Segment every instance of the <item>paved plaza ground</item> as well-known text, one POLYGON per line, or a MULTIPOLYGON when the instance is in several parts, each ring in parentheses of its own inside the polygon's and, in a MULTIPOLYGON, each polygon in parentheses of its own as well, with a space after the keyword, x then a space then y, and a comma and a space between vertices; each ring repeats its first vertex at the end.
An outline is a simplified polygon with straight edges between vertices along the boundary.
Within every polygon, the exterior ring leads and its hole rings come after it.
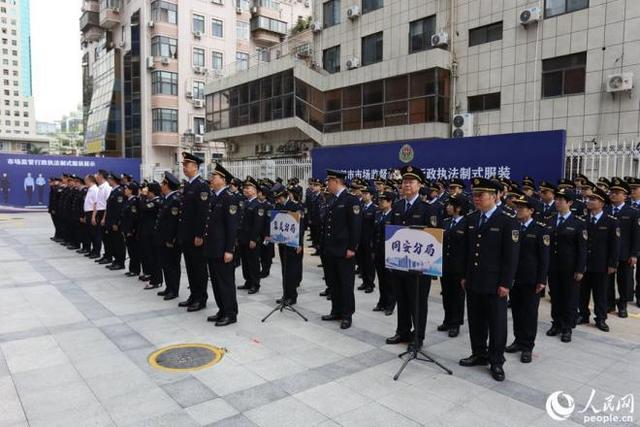
MULTIPOLYGON (((258 294, 250 295, 238 290, 239 312, 238 324, 218 329, 204 319, 217 311, 212 296, 205 312, 189 313, 177 307, 178 300, 164 301, 152 291, 144 291, 142 282, 111 271, 48 240, 53 230, 46 214, 0 215, 0 426, 184 426, 211 425, 234 426, 448 426, 535 426, 583 424, 590 395, 595 390, 592 407, 600 411, 607 396, 621 397, 630 393, 640 399, 640 309, 632 306, 629 319, 609 318, 610 334, 603 333, 590 326, 578 326, 569 345, 543 335, 549 326, 549 300, 541 302, 539 332, 532 364, 521 364, 517 355, 506 354, 504 383, 494 382, 486 367, 462 368, 457 361, 470 353, 467 325, 455 339, 435 330, 443 317, 439 285, 436 281, 431 290, 425 350, 454 371, 451 377, 431 364, 412 362, 397 382, 391 378, 402 362, 396 357, 405 347, 385 345, 384 338, 394 334, 395 318, 371 311, 377 300, 377 290, 372 295, 357 291, 353 328, 343 331, 336 322, 321 322, 320 315, 329 313, 329 302, 317 295, 324 287, 318 257, 306 256, 303 282, 297 308, 310 318, 306 323, 292 313, 277 313, 265 323, 260 323, 281 293, 281 277, 278 259, 258 294), (163 372, 148 365, 147 357, 158 348, 179 343, 205 343, 228 350, 218 365, 190 373, 163 372), (544 409, 549 394, 559 390, 574 397, 576 408, 569 421, 554 422, 544 409)), ((183 271, 181 297, 188 295, 186 276, 183 271)), ((633 422, 640 423, 640 414, 635 414, 633 422)))

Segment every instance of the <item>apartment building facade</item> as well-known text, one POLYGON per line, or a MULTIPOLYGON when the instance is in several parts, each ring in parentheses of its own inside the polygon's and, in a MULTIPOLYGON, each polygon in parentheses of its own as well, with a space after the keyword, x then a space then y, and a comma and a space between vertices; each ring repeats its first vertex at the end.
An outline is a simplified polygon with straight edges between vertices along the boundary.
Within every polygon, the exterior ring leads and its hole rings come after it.
POLYGON ((640 77, 640 2, 631 0, 326 0, 314 4, 312 60, 303 60, 293 55, 256 65, 248 70, 212 79, 207 86, 207 139, 226 141, 228 159, 254 159, 292 156, 281 147, 295 141, 305 141, 293 156, 303 156, 309 146, 468 136, 557 129, 567 130, 567 147, 639 140, 640 112, 636 82, 640 77), (275 101, 251 96, 279 74, 292 81, 290 109, 286 117, 259 114, 257 106, 275 101))
POLYGON ((263 0, 254 2, 245 0, 84 0, 80 26, 82 32, 84 105, 86 121, 85 150, 89 154, 142 158, 142 176, 160 176, 163 170, 178 170, 181 150, 191 150, 203 156, 208 164, 222 152, 223 146, 213 141, 204 142, 205 125, 204 90, 206 79, 216 75, 231 63, 241 62, 253 55, 259 54, 261 49, 283 40, 299 17, 311 15, 311 2, 292 0, 263 0), (266 11, 258 20, 257 9, 266 11))

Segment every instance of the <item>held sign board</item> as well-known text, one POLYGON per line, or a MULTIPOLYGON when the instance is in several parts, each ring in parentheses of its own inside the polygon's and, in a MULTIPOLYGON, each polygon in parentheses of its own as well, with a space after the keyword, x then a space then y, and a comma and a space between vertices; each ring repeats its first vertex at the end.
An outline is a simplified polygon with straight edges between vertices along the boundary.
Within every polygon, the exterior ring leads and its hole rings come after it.
POLYGON ((407 271, 418 271, 424 275, 441 277, 442 273, 443 230, 435 228, 408 227, 393 225, 385 225, 385 267, 392 270, 407 271))
POLYGON ((0 210, 12 211, 19 210, 47 210, 49 191, 48 180, 52 177, 59 177, 64 173, 82 176, 95 173, 100 169, 117 174, 127 173, 138 181, 140 177, 140 159, 89 157, 57 156, 18 154, 0 154, 0 210))
POLYGON ((346 172, 349 179, 359 176, 365 179, 372 179, 377 176, 386 177, 388 168, 400 168, 408 163, 422 168, 428 180, 460 178, 467 181, 476 177, 489 178, 493 176, 519 180, 528 175, 534 177, 536 181, 545 180, 554 182, 564 176, 566 132, 562 130, 554 131, 533 132, 448 139, 415 140, 383 143, 331 146, 314 148, 312 152, 313 175, 320 178, 325 176, 326 169, 338 169, 346 172))
POLYGON ((300 229, 300 213, 287 211, 271 210, 270 227, 270 232, 271 242, 285 245, 290 247, 297 248, 299 247, 300 229))

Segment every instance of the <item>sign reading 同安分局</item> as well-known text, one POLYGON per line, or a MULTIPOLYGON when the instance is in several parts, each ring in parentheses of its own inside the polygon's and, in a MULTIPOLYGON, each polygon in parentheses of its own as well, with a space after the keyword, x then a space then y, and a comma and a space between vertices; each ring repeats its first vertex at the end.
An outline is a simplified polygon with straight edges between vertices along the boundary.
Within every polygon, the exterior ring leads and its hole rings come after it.
POLYGON ((385 229, 385 267, 392 270, 407 271, 417 271, 425 275, 442 277, 442 264, 443 230, 434 228, 424 228, 387 225, 385 229))

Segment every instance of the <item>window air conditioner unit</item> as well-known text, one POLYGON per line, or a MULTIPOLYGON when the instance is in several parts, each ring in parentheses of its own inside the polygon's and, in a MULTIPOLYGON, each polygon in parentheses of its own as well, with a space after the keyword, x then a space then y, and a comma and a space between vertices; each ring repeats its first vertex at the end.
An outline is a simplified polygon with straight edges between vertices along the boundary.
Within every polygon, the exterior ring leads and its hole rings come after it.
POLYGON ((243 11, 241 7, 236 7, 236 13, 238 14, 242 14, 243 11))
POLYGON ((448 45, 449 40, 449 36, 447 32, 439 32, 437 33, 432 35, 431 38, 431 46, 434 47, 439 47, 448 45))
POLYGON ((146 65, 148 69, 154 69, 155 67, 155 60, 153 56, 148 56, 146 59, 146 65))
POLYGON ((202 37, 202 33, 199 31, 193 31, 193 34, 194 38, 200 39, 202 37))
POLYGON ((359 67, 359 58, 357 57, 352 57, 347 60, 346 65, 348 69, 354 69, 359 67))
POLYGON ((355 19, 361 15, 359 6, 355 5, 350 7, 349 7, 347 11, 347 17, 352 20, 355 19))
POLYGON ((322 23, 318 21, 314 21, 311 25, 311 28, 312 32, 318 32, 322 31, 323 27, 322 23))
POLYGON ((238 151, 238 147, 237 144, 232 142, 228 142, 227 144, 226 142, 226 149, 228 153, 235 153, 238 151))
POLYGON ((454 115, 452 127, 452 135, 454 138, 458 138, 474 136, 474 118, 473 114, 467 113, 462 113, 454 115))
POLYGON ((148 27, 150 28, 154 28, 155 24, 155 22, 151 20, 152 21, 148 21, 148 27))
POLYGON ((170 58, 168 57, 162 57, 161 63, 164 65, 169 65, 170 63, 170 58))
POLYGON ((519 17, 520 24, 525 25, 525 26, 531 24, 531 23, 540 21, 542 18, 542 10, 538 7, 533 7, 523 10, 519 17))
POLYGON ((187 91, 186 90, 185 95, 188 98, 192 98, 193 96, 193 92, 191 91, 187 91))
POLYGON ((196 108, 203 108, 205 103, 205 101, 201 99, 194 99, 193 102, 193 106, 196 108))
POLYGON ((124 48, 126 46, 126 42, 125 41, 121 41, 119 44, 120 49, 121 48, 124 48))
POLYGON ((199 66, 195 66, 194 68, 194 72, 197 74, 204 74, 206 73, 206 69, 203 67, 199 66))
POLYGON ((258 8, 257 6, 253 6, 251 9, 251 13, 253 14, 257 14, 258 12, 258 8))
POLYGON ((114 8, 112 8, 112 12, 116 14, 119 14, 120 10, 120 8, 116 7, 114 8))
POLYGON ((204 142, 204 136, 202 135, 196 135, 195 138, 195 143, 198 144, 203 144, 204 142))
POLYGON ((623 91, 628 91, 633 89, 633 73, 629 72, 624 73, 608 75, 607 81, 606 92, 613 93, 623 91))
POLYGON ((310 7, 310 1, 306 0, 308 1, 305 1, 304 6, 308 8, 310 7))

